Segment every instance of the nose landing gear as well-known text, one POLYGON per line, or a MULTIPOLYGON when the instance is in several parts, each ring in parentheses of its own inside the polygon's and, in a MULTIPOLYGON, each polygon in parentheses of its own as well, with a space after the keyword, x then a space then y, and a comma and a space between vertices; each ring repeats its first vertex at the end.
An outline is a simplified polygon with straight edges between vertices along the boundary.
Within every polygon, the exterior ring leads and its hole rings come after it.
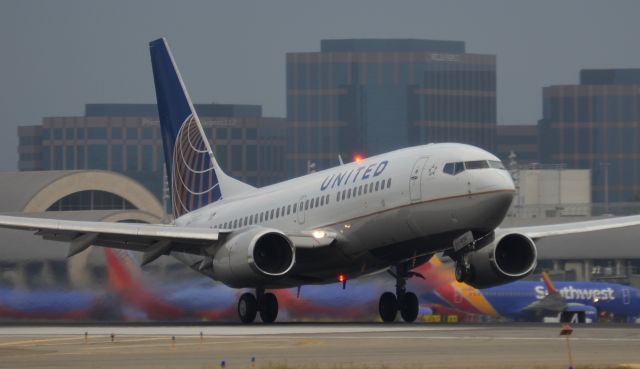
POLYGON ((395 294, 391 292, 386 292, 381 295, 379 303, 379 313, 382 320, 387 323, 395 321, 398 311, 405 322, 410 323, 415 321, 418 315, 419 309, 419 302, 415 293, 406 291, 406 280, 415 276, 425 279, 421 274, 409 271, 405 266, 397 266, 395 273, 388 271, 396 280, 396 290, 395 294))
POLYGON ((256 296, 250 293, 246 293, 242 294, 238 302, 238 315, 242 323, 253 323, 258 312, 263 323, 272 323, 276 320, 278 313, 278 302, 276 296, 272 293, 265 293, 264 289, 256 289, 256 296))

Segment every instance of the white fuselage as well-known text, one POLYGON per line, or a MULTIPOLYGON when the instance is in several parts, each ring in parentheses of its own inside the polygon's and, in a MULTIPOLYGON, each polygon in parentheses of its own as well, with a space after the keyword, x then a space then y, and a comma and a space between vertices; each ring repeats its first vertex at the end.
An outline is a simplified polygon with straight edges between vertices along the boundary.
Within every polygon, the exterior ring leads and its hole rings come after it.
POLYGON ((470 230, 480 234, 490 232, 498 226, 504 217, 513 197, 514 185, 507 171, 493 167, 462 170, 458 173, 445 172, 445 164, 483 161, 495 163, 500 161, 493 155, 476 147, 460 144, 430 144, 398 150, 265 187, 244 195, 223 199, 177 219, 175 224, 234 231, 253 226, 261 226, 288 232, 322 230, 336 233, 338 237, 334 245, 319 250, 297 252, 296 263, 289 285, 299 284, 297 277, 302 276, 307 283, 322 283, 335 280, 336 272, 347 274, 352 277, 375 271, 406 260, 451 248, 453 239, 470 230))

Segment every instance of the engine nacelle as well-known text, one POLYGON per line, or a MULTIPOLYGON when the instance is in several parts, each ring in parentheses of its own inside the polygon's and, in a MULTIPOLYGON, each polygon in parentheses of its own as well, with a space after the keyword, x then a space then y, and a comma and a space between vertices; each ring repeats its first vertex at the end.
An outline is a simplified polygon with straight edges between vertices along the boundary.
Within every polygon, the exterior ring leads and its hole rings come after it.
POLYGON ((486 288, 495 286, 523 278, 530 274, 535 268, 537 261, 537 250, 535 244, 532 239, 522 234, 516 233, 508 233, 501 235, 497 235, 494 241, 480 249, 472 252, 467 255, 467 261, 470 267, 470 273, 464 282, 476 288, 486 288))
POLYGON ((253 227, 233 234, 218 250, 213 258, 213 272, 214 278, 231 287, 236 288, 255 287, 261 285, 268 285, 269 281, 285 275, 291 270, 295 262, 295 249, 290 239, 280 231, 261 227, 253 227))

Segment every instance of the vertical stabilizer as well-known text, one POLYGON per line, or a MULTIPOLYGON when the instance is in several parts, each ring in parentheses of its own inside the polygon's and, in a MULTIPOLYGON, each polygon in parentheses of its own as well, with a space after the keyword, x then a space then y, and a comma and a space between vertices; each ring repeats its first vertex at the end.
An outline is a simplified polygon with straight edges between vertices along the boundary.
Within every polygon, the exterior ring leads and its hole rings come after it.
POLYGON ((162 38, 150 42, 150 52, 162 135, 166 166, 172 201, 173 214, 175 218, 219 200, 226 196, 230 196, 253 188, 228 176, 219 167, 176 65, 166 40, 162 38))
POLYGON ((556 294, 558 293, 551 279, 546 271, 543 271, 542 274, 542 278, 545 285, 550 295, 551 294, 556 294))

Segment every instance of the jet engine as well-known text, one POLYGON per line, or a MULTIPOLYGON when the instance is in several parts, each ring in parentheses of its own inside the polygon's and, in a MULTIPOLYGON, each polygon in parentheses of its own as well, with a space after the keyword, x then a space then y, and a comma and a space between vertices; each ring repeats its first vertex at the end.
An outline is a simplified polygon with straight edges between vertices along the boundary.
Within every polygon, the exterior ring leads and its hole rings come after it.
POLYGON ((291 270, 295 262, 295 250, 292 242, 287 236, 278 230, 259 227, 254 227, 232 233, 216 252, 213 259, 213 274, 214 278, 231 287, 236 288, 254 287, 261 284, 268 285, 269 281, 285 275, 291 270))
POLYGON ((537 252, 535 244, 532 239, 525 235, 517 233, 508 233, 500 235, 496 235, 494 240, 487 245, 477 250, 469 252, 462 257, 462 262, 458 262, 456 266, 456 278, 475 288, 488 288, 523 278, 530 274, 535 268, 537 261, 537 252))

